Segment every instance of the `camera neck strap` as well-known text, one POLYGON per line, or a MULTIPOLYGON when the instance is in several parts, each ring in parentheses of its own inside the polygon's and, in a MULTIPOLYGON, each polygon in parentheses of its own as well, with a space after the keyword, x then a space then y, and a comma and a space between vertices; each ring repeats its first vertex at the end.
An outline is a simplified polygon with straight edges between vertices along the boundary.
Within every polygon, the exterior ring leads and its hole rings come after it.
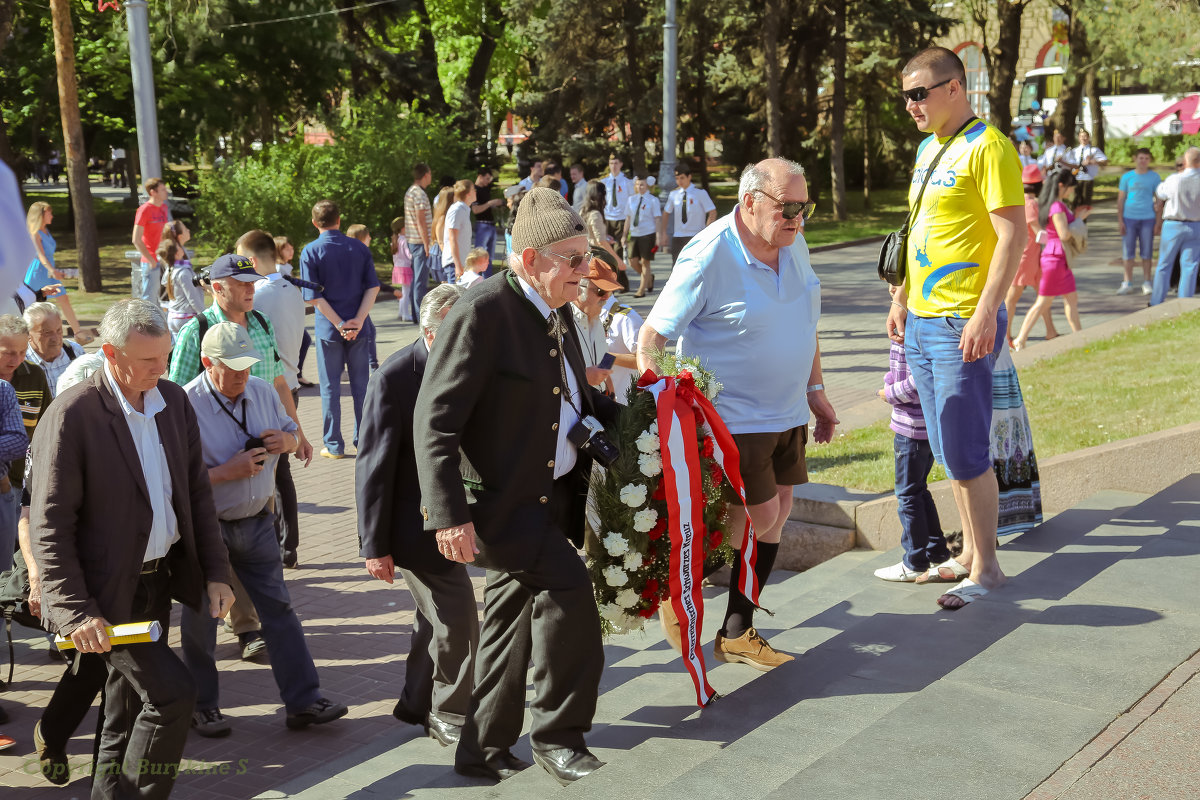
POLYGON ((914 214, 919 213, 923 195, 935 170, 942 157, 957 137, 979 118, 971 116, 945 143, 930 163, 920 190, 906 218, 902 232, 905 237, 911 226, 914 214))
POLYGON ((241 419, 239 420, 230 409, 226 402, 227 398, 218 391, 212 383, 210 378, 208 378, 209 386, 220 409, 231 419, 237 424, 247 437, 254 438, 254 435, 249 432, 246 426, 247 412, 246 403, 246 399, 243 392, 240 404, 241 410, 241 419))

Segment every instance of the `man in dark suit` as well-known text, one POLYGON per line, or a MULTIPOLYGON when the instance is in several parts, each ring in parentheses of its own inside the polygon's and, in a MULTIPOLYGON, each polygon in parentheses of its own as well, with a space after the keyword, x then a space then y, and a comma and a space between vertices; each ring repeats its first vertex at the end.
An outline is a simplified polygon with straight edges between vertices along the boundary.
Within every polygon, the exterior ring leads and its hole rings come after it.
POLYGON ((526 669, 531 655, 535 664, 531 738, 535 760, 564 785, 603 766, 583 744, 594 714, 603 659, 599 619, 588 574, 576 548, 582 545, 584 509, 592 459, 573 443, 583 417, 614 418, 616 405, 588 386, 574 327, 558 316, 563 306, 578 296, 579 280, 588 274, 590 258, 583 223, 557 191, 537 187, 526 196, 514 227, 510 270, 476 285, 451 311, 439 331, 417 402, 414 431, 416 450, 426 456, 418 463, 423 513, 444 557, 460 562, 476 562, 487 569, 484 616, 476 665, 473 706, 456 753, 457 772, 501 780, 528 766, 510 752, 521 731, 526 669))
POLYGON ((424 725, 429 735, 445 746, 457 743, 470 707, 474 656, 478 643, 478 614, 472 585, 464 565, 447 560, 439 552, 434 535, 424 530, 413 440, 414 411, 428 356, 444 316, 463 293, 462 287, 442 283, 423 298, 419 311, 423 338, 389 357, 370 379, 366 393, 355 474, 360 552, 370 575, 391 585, 398 566, 417 606, 405 673, 405 684, 392 715, 404 722, 424 725))
POLYGON ((41 579, 43 620, 51 630, 71 639, 81 653, 99 653, 107 663, 104 716, 92 789, 92 798, 165 798, 170 794, 186 739, 196 690, 186 667, 168 646, 166 633, 172 597, 195 609, 206 592, 214 618, 224 615, 232 600, 227 552, 220 535, 195 415, 181 387, 159 378, 166 371, 171 339, 159 307, 138 299, 118 301, 105 315, 100 326, 106 360, 103 370, 59 396, 43 416, 43 426, 33 441, 33 458, 39 469, 31 501, 31 546, 41 579), (110 625, 156 620, 164 627, 158 641, 112 647, 106 629, 110 625))

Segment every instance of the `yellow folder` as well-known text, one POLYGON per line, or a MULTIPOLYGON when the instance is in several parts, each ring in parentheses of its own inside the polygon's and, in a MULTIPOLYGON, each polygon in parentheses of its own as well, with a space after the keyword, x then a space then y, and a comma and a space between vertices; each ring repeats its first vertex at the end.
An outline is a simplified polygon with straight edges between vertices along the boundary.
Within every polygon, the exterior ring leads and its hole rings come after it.
MULTIPOLYGON (((162 633, 162 625, 157 621, 130 623, 106 627, 106 632, 112 645, 120 645, 144 642, 158 641, 162 633)), ((76 645, 70 638, 65 639, 60 635, 56 635, 55 644, 61 650, 73 649, 76 645)))

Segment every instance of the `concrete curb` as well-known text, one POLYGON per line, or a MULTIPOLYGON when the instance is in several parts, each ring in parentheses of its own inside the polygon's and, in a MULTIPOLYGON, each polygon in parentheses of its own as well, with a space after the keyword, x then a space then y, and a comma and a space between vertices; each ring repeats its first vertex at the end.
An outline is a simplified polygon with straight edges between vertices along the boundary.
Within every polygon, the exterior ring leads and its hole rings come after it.
MULTIPOLYGON (((1039 462, 1040 482, 1044 514, 1048 517, 1073 507, 1090 495, 1103 490, 1117 490, 1154 494, 1197 471, 1197 454, 1200 450, 1200 421, 1173 428, 1052 457, 1039 462)), ((901 533, 896 498, 891 495, 859 504, 854 510, 857 546, 885 551, 900 545, 901 533)), ((929 486, 945 530, 953 529, 959 516, 949 481, 943 480, 929 486)))

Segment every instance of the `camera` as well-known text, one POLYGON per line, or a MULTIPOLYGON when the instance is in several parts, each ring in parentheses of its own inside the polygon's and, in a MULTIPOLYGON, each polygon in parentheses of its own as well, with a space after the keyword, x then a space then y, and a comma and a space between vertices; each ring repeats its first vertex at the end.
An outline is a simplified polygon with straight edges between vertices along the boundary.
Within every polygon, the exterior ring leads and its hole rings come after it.
POLYGON ((567 437, 570 442, 576 446, 579 451, 589 456, 596 462, 605 467, 609 467, 616 461, 620 454, 618 447, 609 439, 602 424, 599 420, 591 416, 585 416, 568 432, 567 437))
POLYGON ((265 448, 266 446, 264 440, 259 437, 251 437, 246 440, 243 450, 248 451, 255 448, 265 448))

